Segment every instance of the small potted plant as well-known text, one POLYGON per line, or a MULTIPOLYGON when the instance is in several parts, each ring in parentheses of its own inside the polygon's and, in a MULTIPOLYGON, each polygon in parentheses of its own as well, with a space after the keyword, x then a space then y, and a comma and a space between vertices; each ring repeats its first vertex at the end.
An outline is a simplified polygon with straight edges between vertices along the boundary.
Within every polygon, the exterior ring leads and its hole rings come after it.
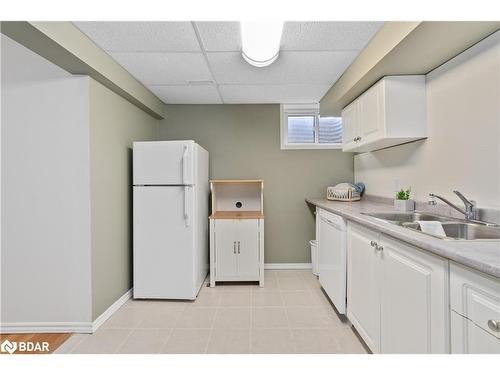
POLYGON ((396 191, 396 196, 394 201, 394 205, 397 210, 400 211, 407 212, 414 211, 415 207, 415 203, 414 201, 410 199, 410 195, 411 189, 409 188, 407 189, 402 189, 397 192, 396 191))

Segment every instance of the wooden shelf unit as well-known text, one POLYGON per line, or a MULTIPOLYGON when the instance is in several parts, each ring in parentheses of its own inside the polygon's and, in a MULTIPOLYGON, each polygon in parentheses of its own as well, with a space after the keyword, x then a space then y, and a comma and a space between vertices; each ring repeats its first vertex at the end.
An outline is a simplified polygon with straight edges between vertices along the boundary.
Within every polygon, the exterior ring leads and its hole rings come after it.
POLYGON ((210 286, 215 288, 216 282, 227 281, 258 281, 260 286, 264 286, 264 237, 263 180, 255 179, 251 180, 210 180, 212 199, 212 208, 210 218, 210 286))
POLYGON ((256 218, 255 215, 260 215, 259 219, 264 217, 263 198, 264 181, 259 179, 233 180, 221 179, 223 180, 210 180, 211 197, 212 209, 210 218, 232 219, 233 218, 256 218), (241 207, 237 207, 237 202, 241 202, 241 207), (233 212, 235 216, 231 216, 233 212))
POLYGON ((264 218, 264 215, 259 211, 216 211, 216 212, 208 217, 211 219, 260 219, 264 218))

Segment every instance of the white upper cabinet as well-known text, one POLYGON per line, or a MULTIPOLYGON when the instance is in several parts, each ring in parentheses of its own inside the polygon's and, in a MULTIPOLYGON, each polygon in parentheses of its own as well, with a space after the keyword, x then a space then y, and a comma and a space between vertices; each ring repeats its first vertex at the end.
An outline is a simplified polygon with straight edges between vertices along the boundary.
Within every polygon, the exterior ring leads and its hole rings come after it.
POLYGON ((425 75, 413 75, 411 76, 388 76, 383 78, 345 108, 342 113, 344 131, 343 138, 343 151, 358 152, 371 151, 421 139, 426 137, 426 108, 425 75))
POLYGON ((357 137, 359 133, 359 124, 358 117, 360 112, 359 109, 360 104, 359 101, 355 101, 348 106, 342 111, 343 133, 343 151, 350 151, 355 149, 358 145, 357 141, 357 137))

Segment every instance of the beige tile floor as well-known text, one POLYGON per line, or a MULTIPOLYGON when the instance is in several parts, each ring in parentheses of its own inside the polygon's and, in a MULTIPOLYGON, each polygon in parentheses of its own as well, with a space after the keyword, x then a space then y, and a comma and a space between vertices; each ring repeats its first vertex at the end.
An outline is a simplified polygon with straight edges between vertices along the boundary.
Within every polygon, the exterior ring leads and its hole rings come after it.
POLYGON ((294 271, 265 271, 265 288, 247 284, 225 284, 212 289, 204 285, 196 301, 176 301, 130 300, 121 308, 93 334, 74 334, 55 353, 298 353, 366 353, 365 348, 348 323, 341 320, 321 290, 317 278, 308 271, 294 271))

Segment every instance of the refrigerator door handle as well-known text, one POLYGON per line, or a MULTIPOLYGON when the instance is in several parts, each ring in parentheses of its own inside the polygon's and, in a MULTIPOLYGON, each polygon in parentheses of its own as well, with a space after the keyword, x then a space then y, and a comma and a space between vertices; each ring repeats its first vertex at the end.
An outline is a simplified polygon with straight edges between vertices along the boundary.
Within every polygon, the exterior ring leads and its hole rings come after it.
POLYGON ((187 181, 188 177, 188 156, 189 152, 188 147, 187 145, 184 145, 183 153, 182 158, 182 183, 185 185, 192 183, 189 181, 187 181))
POLYGON ((184 216, 185 226, 188 227, 189 227, 191 223, 190 222, 189 209, 190 211, 189 202, 189 191, 190 187, 188 186, 184 186, 184 216))

